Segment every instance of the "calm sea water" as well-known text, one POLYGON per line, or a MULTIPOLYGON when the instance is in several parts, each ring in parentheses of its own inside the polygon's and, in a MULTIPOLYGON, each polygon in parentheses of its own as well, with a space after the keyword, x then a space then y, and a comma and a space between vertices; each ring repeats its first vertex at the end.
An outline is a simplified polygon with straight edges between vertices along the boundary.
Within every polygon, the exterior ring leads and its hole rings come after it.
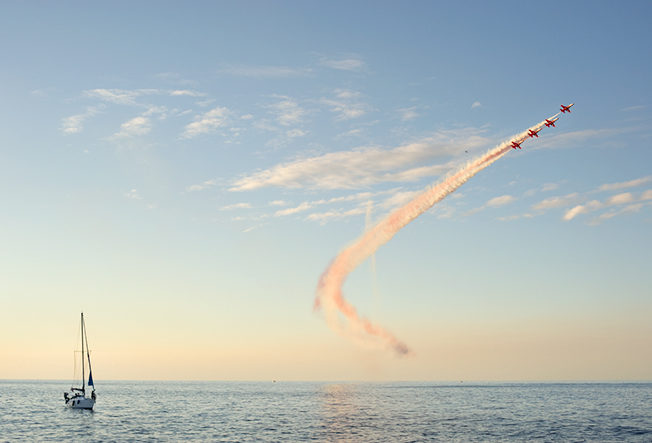
POLYGON ((0 441, 238 441, 360 441, 393 442, 448 441, 652 441, 652 383, 612 384, 473 384, 391 383, 385 384, 349 383, 253 382, 97 382, 98 400, 94 411, 71 410, 64 407, 63 392, 70 382, 48 381, 0 381, 0 441))

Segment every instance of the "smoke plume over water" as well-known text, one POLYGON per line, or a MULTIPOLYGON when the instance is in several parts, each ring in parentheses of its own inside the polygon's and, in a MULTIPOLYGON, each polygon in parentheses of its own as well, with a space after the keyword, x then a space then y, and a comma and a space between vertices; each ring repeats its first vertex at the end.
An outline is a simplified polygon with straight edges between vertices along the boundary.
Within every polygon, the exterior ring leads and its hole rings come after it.
POLYGON ((512 149, 512 140, 521 143, 528 138, 528 130, 540 130, 545 125, 545 120, 470 161, 454 173, 449 175, 440 182, 430 187, 401 207, 395 210, 374 226, 367 229, 363 235, 336 256, 321 276, 317 289, 315 308, 323 307, 327 322, 332 329, 365 344, 382 344, 391 348, 399 355, 406 355, 410 353, 409 347, 385 329, 360 316, 354 306, 347 302, 343 296, 342 287, 348 275, 365 260, 374 254, 379 247, 386 243, 401 229, 462 185, 476 174, 503 156, 512 149), (340 315, 344 317, 345 322, 341 322, 340 315))

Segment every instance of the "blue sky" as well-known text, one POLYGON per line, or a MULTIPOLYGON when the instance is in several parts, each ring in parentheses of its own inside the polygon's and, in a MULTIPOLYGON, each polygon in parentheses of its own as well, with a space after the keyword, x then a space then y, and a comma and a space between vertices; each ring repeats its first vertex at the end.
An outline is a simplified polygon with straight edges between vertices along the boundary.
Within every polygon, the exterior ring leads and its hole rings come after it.
MULTIPOLYGON (((647 320, 652 312, 650 261, 652 205, 650 18, 650 2, 495 3, 379 2, 141 2, 85 3, 17 2, 0 5, 0 45, 4 61, 0 76, 0 165, 1 171, 0 256, 1 344, 17 363, 0 368, 0 377, 59 377, 25 368, 45 347, 69 352, 79 309, 88 311, 89 332, 97 334, 96 351, 111 378, 265 378, 251 366, 265 348, 288 348, 273 366, 282 379, 456 379, 459 374, 478 379, 650 379, 652 331, 647 320), (364 313, 415 347, 416 357, 406 361, 356 347, 330 331, 320 315, 311 312, 316 282, 329 261, 371 223, 470 159, 558 111, 560 103, 576 102, 572 113, 484 171, 404 229, 376 254, 376 273, 366 264, 353 273, 344 289, 347 298, 364 313), (182 355, 189 342, 198 341, 216 360, 200 360, 200 376, 181 365, 139 371, 119 349, 148 348, 155 355, 182 355), (523 348, 506 346, 499 358, 513 363, 506 372, 490 350, 524 336, 523 348), (516 358, 525 349, 546 360, 544 370, 516 358), (242 365, 226 369, 217 363, 227 358, 242 365), (559 353, 563 343, 573 343, 568 354, 559 353), (62 330, 60 320, 69 318, 71 327, 62 330)), ((59 370, 66 377, 68 359, 59 370)))

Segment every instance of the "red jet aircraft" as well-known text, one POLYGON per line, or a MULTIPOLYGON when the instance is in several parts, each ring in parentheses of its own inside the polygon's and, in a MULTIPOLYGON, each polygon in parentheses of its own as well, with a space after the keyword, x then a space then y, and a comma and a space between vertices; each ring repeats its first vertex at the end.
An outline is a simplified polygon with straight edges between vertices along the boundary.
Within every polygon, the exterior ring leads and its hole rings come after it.
POLYGON ((545 119, 545 126, 548 127, 556 127, 555 124, 555 122, 559 119, 558 117, 556 118, 551 119, 553 120, 545 119))
POLYGON ((511 147, 514 149, 519 148, 517 149, 522 149, 520 145, 521 145, 522 141, 521 143, 515 142, 517 141, 512 141, 511 143, 511 147))
POLYGON ((570 108, 575 104, 573 103, 569 104, 571 105, 566 106, 562 104, 560 110, 563 113, 567 112, 571 113, 570 108))
POLYGON ((538 139, 538 132, 540 132, 542 128, 538 129, 539 130, 534 131, 530 129, 528 133, 529 137, 534 138, 532 137, 537 137, 538 139))

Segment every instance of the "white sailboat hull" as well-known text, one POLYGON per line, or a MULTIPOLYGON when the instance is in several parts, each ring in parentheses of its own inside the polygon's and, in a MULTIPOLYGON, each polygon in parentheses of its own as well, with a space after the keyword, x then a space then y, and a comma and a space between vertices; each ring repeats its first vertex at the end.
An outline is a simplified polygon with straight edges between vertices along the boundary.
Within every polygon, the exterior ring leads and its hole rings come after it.
POLYGON ((96 400, 82 396, 71 398, 66 402, 66 406, 75 409, 92 409, 94 406, 96 400))
POLYGON ((93 409, 96 399, 95 389, 92 375, 90 353, 88 346, 83 311, 81 317, 81 388, 71 387, 70 392, 64 392, 64 398, 66 406, 73 409, 93 409), (85 364, 85 358, 87 359, 88 367, 88 388, 92 390, 90 397, 86 397, 85 364))

